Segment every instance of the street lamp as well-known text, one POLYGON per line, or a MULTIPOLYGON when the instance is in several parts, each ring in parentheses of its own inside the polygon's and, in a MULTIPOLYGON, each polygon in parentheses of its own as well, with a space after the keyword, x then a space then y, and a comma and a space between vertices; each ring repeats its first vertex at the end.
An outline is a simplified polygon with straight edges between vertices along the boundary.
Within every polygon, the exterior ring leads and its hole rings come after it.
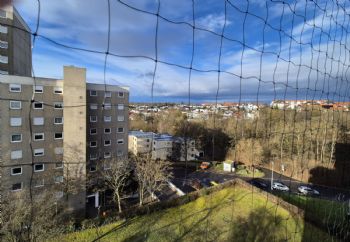
POLYGON ((273 188, 273 179, 274 167, 274 163, 272 160, 271 164, 271 168, 272 172, 271 177, 271 191, 273 188))

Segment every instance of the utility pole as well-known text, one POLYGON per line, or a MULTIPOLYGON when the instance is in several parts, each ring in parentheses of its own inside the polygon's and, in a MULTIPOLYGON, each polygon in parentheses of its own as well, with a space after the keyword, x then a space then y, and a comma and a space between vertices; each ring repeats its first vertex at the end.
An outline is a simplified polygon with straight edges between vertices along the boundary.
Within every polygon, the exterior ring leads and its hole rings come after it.
POLYGON ((274 167, 274 163, 272 160, 271 164, 271 168, 272 172, 271 177, 271 191, 273 188, 273 179, 274 167))

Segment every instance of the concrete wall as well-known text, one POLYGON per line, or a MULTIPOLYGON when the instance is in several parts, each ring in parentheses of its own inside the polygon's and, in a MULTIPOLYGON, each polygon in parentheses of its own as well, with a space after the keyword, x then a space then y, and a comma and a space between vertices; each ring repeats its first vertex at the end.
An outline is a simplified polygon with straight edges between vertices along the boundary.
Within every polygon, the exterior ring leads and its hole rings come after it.
POLYGON ((63 145, 64 149, 64 155, 63 159, 64 165, 64 173, 65 181, 74 191, 74 193, 68 197, 68 205, 67 209, 73 211, 84 211, 85 207, 86 193, 86 131, 87 130, 86 123, 86 69, 71 67, 64 67, 64 91, 63 100, 65 108, 63 112, 64 122, 65 124, 63 129, 64 133, 64 141, 63 145))

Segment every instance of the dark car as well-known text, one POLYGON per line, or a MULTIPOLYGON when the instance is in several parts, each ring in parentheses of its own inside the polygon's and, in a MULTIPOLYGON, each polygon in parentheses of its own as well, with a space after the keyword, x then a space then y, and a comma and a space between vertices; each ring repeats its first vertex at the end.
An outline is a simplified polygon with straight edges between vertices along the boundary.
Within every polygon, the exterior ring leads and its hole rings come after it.
POLYGON ((259 188, 263 190, 267 190, 268 189, 268 185, 262 181, 260 180, 254 179, 249 182, 254 186, 259 188))

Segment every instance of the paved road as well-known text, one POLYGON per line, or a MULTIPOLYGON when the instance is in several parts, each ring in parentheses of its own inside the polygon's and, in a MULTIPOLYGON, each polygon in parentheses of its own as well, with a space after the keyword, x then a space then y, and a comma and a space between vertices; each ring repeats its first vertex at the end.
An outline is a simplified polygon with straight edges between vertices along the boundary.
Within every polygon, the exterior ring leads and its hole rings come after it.
MULTIPOLYGON (((223 172, 210 169, 205 171, 199 170, 197 171, 193 168, 188 168, 186 176, 185 173, 185 168, 180 166, 174 166, 173 169, 174 178, 172 179, 175 185, 182 184, 190 184, 192 180, 198 180, 202 183, 207 183, 211 181, 215 181, 221 183, 239 177, 245 181, 249 182, 253 179, 250 178, 239 176, 234 173, 223 172)), ((301 185, 307 185, 319 191, 320 193, 319 197, 323 199, 345 201, 350 199, 350 191, 348 190, 332 187, 323 186, 317 185, 307 184, 279 173, 274 172, 274 181, 278 181, 283 183, 289 187, 292 193, 299 193, 297 188, 301 185)), ((254 178, 264 183, 269 187, 268 191, 270 191, 272 171, 268 169, 264 168, 260 168, 265 174, 265 176, 261 178, 254 178)), ((188 193, 194 190, 192 187, 192 189, 187 186, 185 191, 183 192, 188 193)))

